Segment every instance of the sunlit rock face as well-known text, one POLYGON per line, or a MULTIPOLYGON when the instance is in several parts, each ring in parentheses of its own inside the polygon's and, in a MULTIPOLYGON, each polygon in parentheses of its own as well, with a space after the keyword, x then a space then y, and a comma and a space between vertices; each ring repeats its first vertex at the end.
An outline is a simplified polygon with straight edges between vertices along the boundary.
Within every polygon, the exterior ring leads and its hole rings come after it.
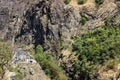
POLYGON ((19 44, 23 43, 28 45, 33 44, 36 46, 39 44, 40 44, 44 47, 45 51, 47 49, 51 49, 54 51, 58 49, 59 47, 59 43, 60 41, 64 42, 64 45, 69 45, 71 42, 71 37, 75 35, 79 35, 84 33, 88 31, 88 30, 95 29, 98 27, 103 26, 105 21, 109 18, 114 17, 116 17, 113 23, 115 24, 119 24, 119 19, 115 16, 119 16, 120 11, 119 6, 119 2, 114 0, 111 0, 110 2, 107 0, 105 0, 103 4, 98 7, 95 6, 95 4, 91 3, 75 7, 70 5, 65 5, 63 0, 1 0, 0 3, 0 25, 0 38, 7 40, 5 41, 9 40, 13 43, 15 43, 19 44), (87 18, 87 21, 83 24, 82 25, 83 16, 87 18))
POLYGON ((17 32, 19 28, 20 26, 21 28, 22 21, 21 21, 23 17, 23 16, 29 8, 30 7, 38 1, 36 0, 0 0, 0 35, 1 33, 0 38, 6 40, 6 41, 8 40, 12 40, 12 39, 15 35, 17 32))
POLYGON ((79 11, 76 11, 74 8, 66 6, 62 1, 58 0, 54 0, 48 1, 43 0, 41 1, 32 7, 28 9, 24 16, 22 27, 21 27, 17 36, 15 37, 18 38, 18 42, 24 43, 28 45, 32 43, 36 46, 39 44, 43 45, 44 49, 48 49, 57 50, 58 47, 59 49, 59 44, 60 40, 61 40, 67 44, 65 45, 69 44, 71 36, 72 35, 76 34, 77 30, 79 27, 80 19, 79 21, 80 17, 79 11))
MULTIPOLYGON (((120 1, 118 0, 104 0, 103 4, 96 6, 94 0, 87 0, 93 2, 91 3, 86 2, 85 4, 81 5, 77 5, 77 1, 75 5, 73 3, 67 4, 69 5, 64 4, 64 0, 0 0, 0 40, 2 39, 6 41, 10 41, 12 43, 17 45, 18 46, 22 44, 29 45, 33 44, 35 47, 40 44, 44 49, 45 50, 49 50, 52 52, 53 56, 57 56, 57 53, 61 53, 66 55, 65 56, 65 60, 60 61, 64 63, 65 69, 64 69, 69 76, 75 73, 72 73, 73 67, 68 64, 72 65, 72 58, 68 58, 71 53, 69 49, 67 50, 66 48, 71 47, 73 41, 71 38, 75 37, 73 36, 78 36, 87 32, 90 30, 93 30, 97 28, 105 25, 107 20, 111 20, 112 24, 111 22, 110 24, 120 25, 120 1), (66 56, 67 56, 67 59, 66 60, 66 56)), ((76 0, 71 0, 74 1, 76 0)))

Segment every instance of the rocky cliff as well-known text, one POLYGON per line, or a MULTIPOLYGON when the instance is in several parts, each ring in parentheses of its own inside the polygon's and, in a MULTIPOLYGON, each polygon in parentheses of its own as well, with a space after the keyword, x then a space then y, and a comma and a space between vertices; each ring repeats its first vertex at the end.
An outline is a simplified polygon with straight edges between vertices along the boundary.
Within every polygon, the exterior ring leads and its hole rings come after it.
POLYGON ((55 57, 61 48, 65 48, 70 46, 72 42, 71 38, 74 36, 80 35, 85 33, 89 31, 89 30, 93 30, 104 25, 105 25, 107 20, 111 20, 113 22, 110 24, 114 24, 119 25, 120 23, 120 1, 118 0, 104 0, 104 1, 101 5, 97 6, 95 2, 95 0, 87 0, 85 4, 79 5, 73 2, 76 0, 71 0, 71 3, 66 5, 64 2, 64 0, 0 0, 0 38, 11 42, 13 46, 14 45, 20 45, 22 44, 29 45, 33 44, 35 47, 40 44, 41 45, 44 47, 44 50, 51 50, 55 57))
MULTIPOLYGON (((48 1, 44 0, 25 0, 27 1, 19 0, 1 0, 0 5, 1 3, 0 10, 0 17, 1 17, 0 21, 1 25, 0 28, 1 38, 7 40, 12 40, 13 43, 15 39, 16 42, 24 43, 28 45, 31 44, 35 44, 35 46, 39 44, 41 44, 43 45, 45 49, 49 49, 52 45, 50 44, 55 44, 54 47, 59 40, 63 40, 66 44, 69 44, 71 36, 81 34, 81 33, 86 31, 87 30, 96 28, 102 25, 104 25, 105 20, 109 18, 111 18, 117 16, 117 18, 118 18, 119 14, 119 1, 111 0, 105 0, 103 4, 98 7, 95 6, 94 0, 93 1, 93 2, 88 1, 85 5, 76 6, 70 5, 66 5, 65 6, 64 1, 58 0, 52 0, 48 1), (84 16, 88 20, 83 24, 83 20, 84 16), (81 26, 81 23, 83 27, 84 25, 85 30, 82 30, 81 26)), ((120 19, 115 19, 114 22, 114 24, 118 24, 120 19)))

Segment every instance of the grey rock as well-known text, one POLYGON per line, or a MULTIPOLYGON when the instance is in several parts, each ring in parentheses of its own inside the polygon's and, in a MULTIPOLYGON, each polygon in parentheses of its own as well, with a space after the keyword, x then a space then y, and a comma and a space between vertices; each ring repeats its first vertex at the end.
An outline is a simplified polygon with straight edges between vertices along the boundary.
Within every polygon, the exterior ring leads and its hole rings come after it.
MULTIPOLYGON (((58 44, 60 41, 61 40, 68 45, 70 45, 69 44, 71 40, 71 36, 81 34, 79 33, 85 32, 81 29, 80 24, 81 26, 81 19, 82 15, 86 15, 84 16, 88 18, 88 21, 83 25, 86 29, 86 31, 89 30, 94 29, 103 25, 106 20, 107 19, 112 17, 120 13, 119 3, 118 1, 110 0, 105 0, 105 2, 98 8, 95 7, 95 4, 94 6, 90 5, 83 6, 82 8, 77 9, 71 6, 65 5, 63 1, 59 0, 1 0, 0 5, 0 38, 7 40, 5 41, 9 40, 14 44, 16 41, 17 45, 24 44, 28 45, 33 44, 35 45, 35 47, 40 44, 44 47, 45 50, 50 49, 54 52, 55 50, 55 54, 58 48, 59 50, 59 44, 58 44)), ((114 24, 119 24, 119 18, 116 17, 115 20, 114 24)))

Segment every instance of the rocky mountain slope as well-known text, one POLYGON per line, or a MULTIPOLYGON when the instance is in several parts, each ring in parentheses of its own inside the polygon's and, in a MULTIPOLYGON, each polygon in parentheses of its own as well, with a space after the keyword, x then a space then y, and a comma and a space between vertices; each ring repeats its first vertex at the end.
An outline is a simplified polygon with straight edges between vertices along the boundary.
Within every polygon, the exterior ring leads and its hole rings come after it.
MULTIPOLYGON (((35 0, 31 1, 27 0, 26 1, 20 0, 16 1, 12 0, 1 0, 0 5, 1 3, 1 10, 0 8, 1 18, 0 22, 1 24, 1 28, 0 32, 1 34, 1 38, 7 40, 12 40, 14 44, 14 40, 18 42, 25 42, 27 45, 32 44, 39 45, 37 44, 41 44, 45 47, 44 48, 48 49, 50 48, 52 43, 55 44, 58 40, 62 39, 66 44, 70 42, 70 37, 73 35, 81 34, 87 30, 96 28, 103 25, 105 20, 114 16, 118 16, 119 18, 119 1, 111 0, 105 0, 103 4, 98 7, 95 6, 95 2, 94 4, 89 2, 84 5, 80 6, 74 7, 71 5, 72 3, 70 5, 66 5, 65 6, 64 1, 58 0, 47 1, 43 0, 35 0), (85 16, 88 20, 83 24, 85 29, 86 30, 81 30, 83 29, 79 26, 84 22, 82 20, 85 16)), ((119 23, 119 19, 115 19, 114 24, 118 24, 119 23)))
POLYGON ((17 48, 19 49, 15 49, 13 53, 14 53, 14 54, 11 60, 10 61, 9 65, 9 69, 5 71, 5 75, 3 79, 6 80, 6 79, 9 80, 15 80, 13 79, 18 80, 50 80, 45 74, 40 66, 37 62, 29 52, 21 49, 22 48, 17 48))
MULTIPOLYGON (((56 58, 56 59, 60 65, 61 66, 66 66, 65 71, 67 76, 68 76, 72 75, 69 73, 71 69, 72 62, 73 64, 75 59, 76 61, 76 57, 75 55, 71 55, 72 51, 72 45, 74 42, 73 37, 76 36, 80 36, 86 33, 91 30, 94 30, 98 28, 107 24, 106 22, 111 21, 110 24, 113 25, 120 25, 120 1, 118 0, 103 0, 103 3, 99 4, 95 2, 98 0, 86 0, 86 2, 82 4, 77 5, 77 0, 71 0, 70 4, 66 4, 65 5, 64 0, 0 0, 0 39, 5 41, 10 42, 13 47, 17 47, 22 45, 26 45, 29 46, 34 45, 34 50, 38 45, 42 45, 44 51, 50 50, 51 51, 51 55, 56 58)), ((80 79, 76 79, 74 80, 78 80, 80 79)))

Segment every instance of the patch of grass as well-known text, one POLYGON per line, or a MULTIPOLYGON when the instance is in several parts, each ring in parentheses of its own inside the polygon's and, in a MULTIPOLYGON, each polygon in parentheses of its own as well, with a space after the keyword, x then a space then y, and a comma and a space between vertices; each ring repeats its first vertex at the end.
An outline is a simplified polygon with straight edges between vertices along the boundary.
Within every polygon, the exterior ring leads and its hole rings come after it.
POLYGON ((11 58, 12 52, 12 48, 8 43, 1 41, 0 42, 0 76, 3 76, 4 74, 4 72, 6 68, 8 65, 8 63, 11 58))
POLYGON ((69 4, 71 0, 64 0, 65 5, 66 4, 69 4))
POLYGON ((86 1, 87 0, 77 0, 78 4, 84 4, 86 1))
POLYGON ((12 72, 14 71, 14 68, 10 66, 8 69, 11 73, 12 72))
POLYGON ((0 42, 3 42, 4 40, 0 38, 0 42))
POLYGON ((38 45, 36 50, 36 54, 35 55, 34 54, 35 58, 41 66, 42 68, 49 77, 54 80, 67 80, 68 79, 64 72, 63 71, 58 65, 57 61, 52 57, 50 52, 43 52, 43 48, 39 45, 38 45))
MULTIPOLYGON (((75 75, 73 76, 78 75, 82 74, 81 75, 85 74, 83 75, 86 75, 81 77, 79 76, 75 78, 79 79, 77 78, 83 78, 88 80, 90 72, 92 71, 90 70, 93 70, 95 65, 99 64, 103 64, 108 61, 112 59, 116 59, 116 57, 118 58, 120 57, 119 52, 120 54, 120 26, 112 25, 106 26, 105 24, 105 26, 98 28, 95 30, 88 31, 87 33, 82 35, 82 36, 75 37, 74 40, 75 41, 73 45, 73 51, 77 53, 76 54, 78 57, 78 61, 76 61, 74 66, 75 70, 73 71, 75 71, 75 75)), ((114 68, 114 65, 117 64, 113 61, 112 61, 108 63, 108 67, 110 68, 114 68)))
POLYGON ((88 18, 82 15, 81 18, 81 25, 84 25, 88 20, 88 18))
POLYGON ((17 80, 21 80, 25 77, 24 76, 23 74, 18 72, 15 77, 14 79, 17 80))
POLYGON ((20 46, 21 48, 25 48, 27 46, 25 44, 21 44, 20 46))
POLYGON ((116 67, 119 63, 119 61, 115 60, 109 60, 106 64, 106 69, 116 69, 116 67))
POLYGON ((13 78, 16 80, 22 80, 24 78, 25 74, 25 72, 24 72, 18 67, 15 68, 11 67, 10 66, 9 70, 16 73, 15 77, 13 78))
POLYGON ((104 0, 95 0, 96 5, 98 6, 102 4, 103 4, 104 0))

